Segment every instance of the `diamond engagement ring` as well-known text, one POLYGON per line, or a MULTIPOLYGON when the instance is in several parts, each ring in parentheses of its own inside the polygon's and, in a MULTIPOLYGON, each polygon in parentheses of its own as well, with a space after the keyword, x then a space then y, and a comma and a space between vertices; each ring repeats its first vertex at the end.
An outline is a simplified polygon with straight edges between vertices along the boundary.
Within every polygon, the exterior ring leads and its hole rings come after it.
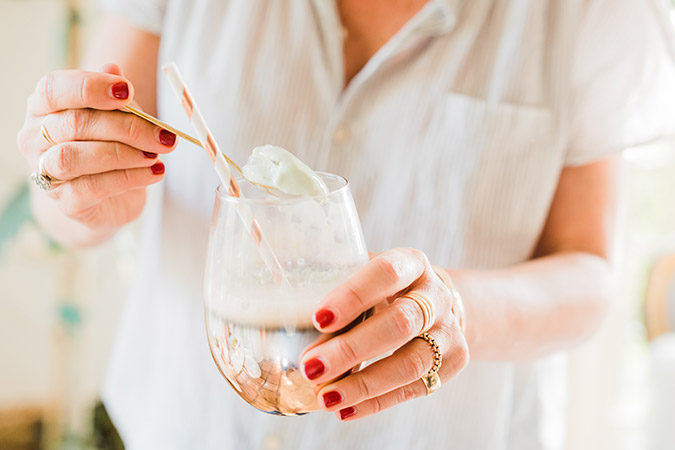
POLYGON ((46 171, 44 167, 44 153, 39 159, 39 165, 38 172, 31 173, 31 178, 34 183, 42 190, 46 191, 50 190, 54 186, 64 182, 49 175, 46 171))

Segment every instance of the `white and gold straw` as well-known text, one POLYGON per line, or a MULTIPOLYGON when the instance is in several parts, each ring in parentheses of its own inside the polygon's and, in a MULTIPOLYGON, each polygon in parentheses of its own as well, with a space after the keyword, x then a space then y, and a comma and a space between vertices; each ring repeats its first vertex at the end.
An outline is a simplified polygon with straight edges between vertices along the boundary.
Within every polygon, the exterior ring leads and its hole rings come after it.
MULTIPOLYGON (((203 147, 207 152, 223 185, 228 187, 228 191, 231 196, 243 198, 237 182, 232 174, 225 158, 218 146, 201 113, 181 76, 175 63, 170 63, 161 67, 174 91, 180 101, 203 147)), ((290 286, 288 281, 279 262, 263 234, 259 224, 248 207, 238 207, 237 212, 248 232, 254 241, 263 261, 272 273, 277 286, 283 285, 290 286)))

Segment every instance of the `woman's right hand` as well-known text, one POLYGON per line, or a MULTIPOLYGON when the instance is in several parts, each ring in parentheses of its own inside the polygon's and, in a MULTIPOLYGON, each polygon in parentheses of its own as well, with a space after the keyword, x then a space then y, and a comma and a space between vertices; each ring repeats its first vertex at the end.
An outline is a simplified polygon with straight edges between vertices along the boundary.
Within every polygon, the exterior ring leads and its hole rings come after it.
POLYGON ((123 77, 117 65, 108 65, 99 72, 73 70, 52 72, 43 77, 28 100, 26 120, 18 135, 19 149, 34 172, 38 172, 39 160, 43 157, 43 169, 53 178, 64 182, 53 185, 49 190, 35 194, 46 196, 58 211, 71 220, 81 224, 95 233, 110 235, 121 226, 134 220, 141 214, 146 200, 146 187, 163 179, 164 165, 158 159, 158 154, 171 152, 175 147, 177 138, 174 134, 120 109, 132 102, 134 94, 132 83, 123 77), (41 133, 41 125, 56 144, 50 144, 41 133))

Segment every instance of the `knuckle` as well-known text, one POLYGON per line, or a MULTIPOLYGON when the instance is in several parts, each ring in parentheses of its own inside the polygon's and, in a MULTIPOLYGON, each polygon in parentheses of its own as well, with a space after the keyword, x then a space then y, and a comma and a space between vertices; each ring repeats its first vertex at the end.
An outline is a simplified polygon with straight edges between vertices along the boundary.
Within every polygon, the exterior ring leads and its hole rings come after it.
POLYGON ((119 187, 120 189, 131 188, 134 184, 134 180, 131 174, 131 170, 122 170, 121 172, 120 170, 119 187))
POLYGON ((397 391, 397 397, 398 403, 406 402, 414 399, 418 397, 417 392, 415 388, 411 383, 407 385, 403 386, 397 391))
POLYGON ((372 399, 372 405, 373 413, 378 413, 386 409, 386 408, 380 397, 376 397, 372 399))
POLYGON ((428 270, 432 270, 433 272, 432 266, 425 252, 415 248, 405 248, 409 255, 423 267, 425 271, 428 270))
POLYGON ((62 125, 64 130, 70 139, 74 140, 81 136, 86 127, 87 115, 83 110, 75 109, 65 111, 63 118, 63 123, 62 125))
POLYGON ((434 337, 438 343, 442 352, 450 348, 452 344, 461 333, 459 329, 458 324, 455 324, 453 320, 449 321, 443 320, 439 320, 434 326, 434 337))
POLYGON ((374 396, 374 394, 371 387, 366 380, 366 377, 359 373, 354 374, 356 384, 356 388, 359 393, 361 399, 366 400, 364 399, 369 399, 374 396))
POLYGON ((135 141, 139 139, 141 135, 141 129, 139 125, 139 122, 136 117, 128 113, 126 119, 125 117, 126 123, 125 129, 127 137, 132 141, 135 141))
POLYGON ((351 340, 344 337, 337 339, 338 352, 345 359, 348 364, 353 365, 359 362, 358 358, 358 354, 354 342, 351 340))
POLYGON ((82 105, 89 105, 90 95, 88 88, 89 84, 89 78, 86 76, 82 76, 79 82, 79 92, 80 100, 82 105))
POLYGON ((38 96, 42 99, 46 106, 49 110, 53 110, 55 103, 54 95, 55 75, 52 71, 42 77, 39 81, 36 89, 38 96))
POLYGON ((346 292, 346 297, 351 299, 355 304, 355 308, 360 309, 358 310, 363 310, 368 307, 365 300, 353 286, 347 285, 345 286, 346 292))
POLYGON ((76 164, 75 160, 76 156, 76 152, 71 144, 62 143, 56 147, 55 151, 56 155, 54 161, 54 171, 53 175, 57 178, 63 178, 72 172, 72 169, 76 164))
POLYGON ((123 158, 123 152, 120 146, 120 143, 115 141, 112 144, 113 147, 111 157, 112 159, 111 164, 117 166, 122 162, 123 158))
POLYGON ((392 327, 397 336, 408 337, 416 335, 419 331, 421 327, 418 318, 418 307, 413 301, 407 301, 409 302, 399 304, 393 316, 393 320, 392 327))
POLYGON ((72 195, 74 198, 78 198, 83 195, 83 192, 85 192, 92 197, 96 197, 100 196, 101 188, 101 184, 98 176, 87 175, 89 176, 83 176, 78 179, 79 183, 78 189, 74 190, 72 195))
POLYGON ((416 352, 412 352, 409 358, 404 358, 400 366, 401 376, 406 380, 414 380, 418 379, 424 375, 429 369, 426 362, 424 357, 420 353, 416 352))
POLYGON ((401 273, 400 275, 401 270, 400 263, 388 258, 384 257, 378 259, 378 267, 384 279, 388 282, 393 284, 397 283, 400 279, 401 273))

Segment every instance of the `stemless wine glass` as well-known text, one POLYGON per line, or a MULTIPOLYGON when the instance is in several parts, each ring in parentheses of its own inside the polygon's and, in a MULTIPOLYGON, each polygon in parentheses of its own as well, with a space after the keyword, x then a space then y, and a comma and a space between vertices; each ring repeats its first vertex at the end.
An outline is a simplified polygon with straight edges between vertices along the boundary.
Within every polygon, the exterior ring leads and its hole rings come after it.
POLYGON ((310 318, 319 301, 330 291, 362 267, 369 260, 357 214, 347 181, 336 175, 320 174, 329 189, 329 194, 308 198, 287 199, 271 197, 244 182, 240 184, 243 198, 230 197, 223 186, 218 187, 211 226, 205 278, 205 315, 209 347, 218 368, 229 383, 246 402, 265 412, 283 415, 299 415, 319 409, 314 389, 302 376, 299 362, 304 350, 328 336, 315 330, 310 318), (242 217, 254 217, 271 249, 281 266, 287 282, 279 283, 271 267, 265 264, 258 247, 242 217))

